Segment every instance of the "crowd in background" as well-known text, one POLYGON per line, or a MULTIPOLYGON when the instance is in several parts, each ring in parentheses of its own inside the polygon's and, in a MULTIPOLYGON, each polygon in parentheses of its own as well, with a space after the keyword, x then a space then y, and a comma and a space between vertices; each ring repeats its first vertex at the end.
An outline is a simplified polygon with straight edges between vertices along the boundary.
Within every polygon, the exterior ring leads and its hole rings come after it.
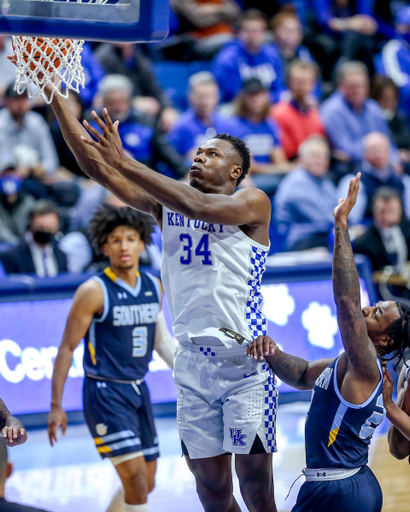
MULTIPOLYGON (((67 101, 79 121, 105 106, 113 119, 120 121, 119 132, 126 152, 165 176, 185 181, 198 146, 217 133, 228 133, 244 139, 252 154, 251 171, 240 186, 262 188, 272 200, 272 252, 295 251, 332 247, 333 206, 346 194, 350 178, 359 171, 363 174, 360 195, 351 216, 355 251, 368 256, 375 271, 387 265, 399 266, 410 259, 410 92, 410 6, 402 0, 274 0, 171 0, 171 32, 164 42, 138 45, 86 42, 81 56, 87 84, 79 95, 71 92, 67 101)), ((15 68, 6 58, 12 52, 11 37, 0 35, 0 276, 22 273, 51 278, 59 273, 98 269, 105 263, 89 244, 87 232, 88 221, 100 203, 122 204, 83 173, 67 146, 52 112, 38 97, 34 101, 14 90, 15 68)), ((160 236, 156 236, 156 245, 149 247, 142 262, 158 268, 160 257, 160 236)))

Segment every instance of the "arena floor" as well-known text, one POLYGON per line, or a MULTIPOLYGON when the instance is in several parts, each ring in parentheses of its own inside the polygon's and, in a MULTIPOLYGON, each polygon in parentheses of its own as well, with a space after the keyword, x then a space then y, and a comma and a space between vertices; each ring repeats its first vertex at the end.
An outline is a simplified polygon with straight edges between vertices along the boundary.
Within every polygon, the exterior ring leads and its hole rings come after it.
MULTIPOLYGON (((6 486, 6 497, 11 500, 38 506, 54 512, 104 512, 119 482, 112 465, 107 461, 101 461, 85 425, 69 426, 66 436, 53 448, 49 446, 46 430, 29 432, 29 442, 10 451, 11 458, 16 470, 6 486)), ((159 418, 157 422, 162 456, 159 460, 156 488, 149 498, 149 512, 199 512, 203 510, 196 495, 194 480, 180 454, 175 418, 159 418)), ((303 477, 296 482, 288 499, 284 501, 288 491, 304 464, 303 436, 305 415, 308 405, 307 401, 280 406, 278 418, 278 453, 274 455, 276 500, 280 511, 289 511, 293 506, 303 477)), ((389 425, 386 420, 378 430, 371 446, 370 465, 378 477, 384 492, 384 512, 409 512, 408 492, 410 485, 410 469, 407 461, 397 461, 389 455, 385 433, 389 425)), ((236 484, 235 494, 243 510, 247 510, 242 501, 236 484)))

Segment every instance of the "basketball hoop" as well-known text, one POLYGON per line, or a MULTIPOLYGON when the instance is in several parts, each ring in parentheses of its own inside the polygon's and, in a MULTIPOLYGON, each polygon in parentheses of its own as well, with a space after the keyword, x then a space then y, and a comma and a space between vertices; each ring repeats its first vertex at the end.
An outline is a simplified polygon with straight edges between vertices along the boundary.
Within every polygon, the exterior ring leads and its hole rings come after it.
POLYGON ((47 103, 51 103, 55 92, 67 98, 70 89, 80 93, 80 86, 85 87, 85 78, 81 62, 81 54, 84 40, 56 39, 37 37, 13 36, 12 40, 15 55, 17 60, 16 65, 16 77, 15 90, 21 95, 26 89, 30 98, 40 94, 47 103), (45 88, 48 84, 53 88, 50 96, 46 95, 45 88), (36 89, 30 87, 31 82, 35 85, 36 89))

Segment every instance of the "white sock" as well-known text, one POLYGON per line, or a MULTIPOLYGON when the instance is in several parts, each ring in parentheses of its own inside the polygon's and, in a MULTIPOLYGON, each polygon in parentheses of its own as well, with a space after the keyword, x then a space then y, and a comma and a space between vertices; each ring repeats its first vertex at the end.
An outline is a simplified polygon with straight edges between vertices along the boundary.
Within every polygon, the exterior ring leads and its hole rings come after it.
POLYGON ((124 494, 124 489, 122 485, 116 490, 116 491, 113 496, 109 505, 106 511, 107 512, 123 512, 124 494))
POLYGON ((147 503, 138 505, 131 505, 124 502, 123 505, 123 512, 148 512, 148 505, 147 503))

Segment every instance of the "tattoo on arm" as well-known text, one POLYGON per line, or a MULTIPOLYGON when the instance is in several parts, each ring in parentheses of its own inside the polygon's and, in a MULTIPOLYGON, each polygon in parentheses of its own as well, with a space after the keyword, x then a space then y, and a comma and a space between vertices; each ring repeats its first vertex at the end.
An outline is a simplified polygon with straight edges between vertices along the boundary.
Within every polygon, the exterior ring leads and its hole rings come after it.
POLYGON ((298 357, 279 351, 275 356, 267 356, 266 359, 268 363, 279 378, 287 384, 298 389, 307 389, 302 386, 303 376, 308 366, 308 361, 298 357))
POLYGON ((335 237, 333 261, 333 281, 334 295, 337 308, 337 316, 345 350, 354 368, 373 378, 377 369, 375 365, 376 352, 371 347, 363 314, 361 310, 360 297, 360 285, 347 226, 335 225, 335 237))
POLYGON ((12 415, 1 398, 0 401, 0 430, 3 429, 9 416, 11 416, 12 415))

